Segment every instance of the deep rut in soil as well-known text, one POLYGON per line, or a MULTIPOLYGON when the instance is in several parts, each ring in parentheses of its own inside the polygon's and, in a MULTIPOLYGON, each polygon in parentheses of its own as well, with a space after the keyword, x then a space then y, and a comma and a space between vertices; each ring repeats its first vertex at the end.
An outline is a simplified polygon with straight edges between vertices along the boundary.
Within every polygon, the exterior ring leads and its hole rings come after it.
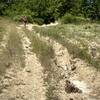
MULTIPOLYGON (((37 59, 36 54, 31 51, 33 49, 29 46, 31 46, 31 42, 30 41, 23 31, 21 32, 20 33, 22 40, 22 42, 25 54, 25 68, 21 74, 23 80, 26 85, 23 87, 24 88, 20 90, 25 92, 24 96, 25 95, 27 98, 25 99, 30 100, 46 100, 45 93, 46 90, 45 89, 43 79, 43 68, 40 63, 38 57, 37 59)), ((19 78, 17 79, 20 79, 21 78, 19 74, 19 78)))

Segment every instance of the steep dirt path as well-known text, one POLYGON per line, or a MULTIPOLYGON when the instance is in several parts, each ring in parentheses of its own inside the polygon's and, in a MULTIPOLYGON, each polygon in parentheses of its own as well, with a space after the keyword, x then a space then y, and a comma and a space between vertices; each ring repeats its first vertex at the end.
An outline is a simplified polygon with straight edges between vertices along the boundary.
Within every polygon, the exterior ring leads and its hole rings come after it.
POLYGON ((43 68, 40 63, 38 59, 35 54, 31 51, 33 49, 30 47, 31 43, 30 41, 25 34, 21 29, 17 27, 17 29, 16 29, 16 25, 12 25, 12 23, 9 28, 9 33, 8 31, 9 36, 8 38, 4 38, 4 41, 2 42, 3 46, 7 49, 7 55, 10 56, 6 58, 10 60, 8 60, 5 74, 3 75, 0 81, 0 100, 46 100, 45 94, 46 90, 44 85, 43 76, 43 68), (5 40, 9 39, 8 40, 8 41, 5 40), (21 52, 25 51, 24 52, 24 53, 21 52), (23 61, 24 59, 24 63, 23 61))
MULTIPOLYGON (((47 94, 47 100, 52 100, 50 99, 54 100, 56 99, 60 100, 64 100, 68 99, 66 95, 65 88, 65 79, 62 77, 67 76, 69 68, 70 63, 69 59, 70 59, 67 49, 66 49, 61 45, 55 41, 50 40, 49 42, 48 39, 50 38, 43 37, 38 34, 37 36, 35 35, 37 37, 44 42, 46 42, 48 46, 50 44, 51 46, 51 43, 53 47, 52 47, 54 51, 55 55, 55 59, 54 57, 53 61, 51 61, 51 66, 49 66, 51 67, 47 66, 48 68, 46 76, 48 77, 45 82, 49 83, 48 84, 47 87, 48 85, 47 91, 48 89, 47 94)), ((32 31, 33 29, 32 30, 32 25, 30 24, 31 25, 27 25, 28 30, 32 31)), ((29 34, 31 35, 32 34, 28 33, 29 34)))
POLYGON ((18 73, 18 80, 23 80, 25 85, 20 91, 20 87, 18 87, 20 92, 24 92, 25 98, 25 99, 30 100, 46 100, 45 93, 46 91, 44 86, 43 77, 43 68, 40 63, 38 58, 36 57, 36 53, 35 55, 31 50, 33 49, 30 47, 31 43, 30 41, 23 31, 19 30, 20 35, 22 39, 23 48, 25 53, 25 69, 21 72, 18 73))
MULTIPOLYGON (((83 61, 80 59, 76 58, 74 59, 70 57, 73 55, 69 55, 68 51, 67 50, 67 49, 57 42, 48 37, 40 36, 41 35, 36 33, 39 38, 43 41, 47 43, 48 45, 52 45, 53 49, 55 53, 55 59, 54 61, 57 66, 56 67, 62 68, 64 72, 64 77, 66 77, 66 79, 61 79, 61 81, 57 84, 59 84, 58 87, 60 87, 58 90, 60 94, 59 94, 61 98, 59 99, 64 100, 68 100, 66 99, 70 100, 67 98, 74 98, 74 100, 98 100, 100 99, 99 95, 98 95, 100 91, 99 89, 100 77, 99 79, 100 74, 96 69, 90 66, 84 61, 83 61), (71 90, 69 89, 73 89, 72 90, 71 90), (75 91, 73 90, 74 89, 75 89, 75 91), (70 88, 71 86, 72 88, 70 88), (66 90, 66 94, 65 92, 66 90)), ((30 30, 32 31, 34 29, 31 29, 32 28, 32 24, 31 26, 30 30)), ((61 74, 60 72, 59 74, 61 74)), ((34 32, 35 34, 35 31, 34 32)))

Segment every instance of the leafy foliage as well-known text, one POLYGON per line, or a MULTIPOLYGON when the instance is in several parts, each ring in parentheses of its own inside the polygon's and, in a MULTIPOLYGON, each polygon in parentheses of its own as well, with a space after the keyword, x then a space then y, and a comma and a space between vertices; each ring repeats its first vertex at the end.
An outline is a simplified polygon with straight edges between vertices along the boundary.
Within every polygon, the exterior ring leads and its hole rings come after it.
POLYGON ((77 24, 87 22, 88 20, 82 17, 78 17, 71 14, 66 13, 61 19, 61 22, 64 24, 73 23, 77 24))
POLYGON ((28 16, 28 18, 30 21, 30 22, 34 21, 40 24, 44 23, 49 24, 47 23, 53 22, 59 18, 60 18, 66 14, 66 13, 70 13, 71 15, 78 16, 82 16, 87 18, 91 18, 91 20, 96 20, 100 19, 100 1, 98 0, 0 0, 0 15, 4 15, 9 16, 15 20, 19 20, 20 17, 26 15, 24 16, 28 16), (39 19, 38 21, 36 20, 39 19))

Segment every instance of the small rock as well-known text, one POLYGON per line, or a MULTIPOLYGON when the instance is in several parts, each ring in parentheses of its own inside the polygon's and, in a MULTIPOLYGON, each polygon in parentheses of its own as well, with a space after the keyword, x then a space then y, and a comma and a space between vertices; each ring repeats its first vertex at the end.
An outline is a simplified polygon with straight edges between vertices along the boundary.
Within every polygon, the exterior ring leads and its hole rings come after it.
POLYGON ((20 98, 19 95, 16 95, 16 98, 20 98))
POLYGON ((69 100, 75 100, 73 98, 69 98, 69 100))
POLYGON ((70 62, 71 64, 75 64, 76 62, 76 61, 71 59, 70 62))
POLYGON ((3 87, 2 91, 3 93, 7 92, 7 89, 4 89, 3 87))
POLYGON ((24 81, 22 80, 18 80, 18 82, 17 80, 15 84, 18 85, 26 85, 24 81))
POLYGON ((71 65, 71 69, 73 72, 76 68, 76 66, 74 64, 72 67, 71 65))
POLYGON ((10 85, 8 80, 6 78, 3 82, 3 84, 5 88, 9 86, 10 85))
POLYGON ((26 72, 31 73, 31 70, 28 68, 26 68, 26 72))
POLYGON ((27 45, 26 48, 29 48, 27 45))
POLYGON ((10 62, 9 62, 4 65, 8 68, 10 67, 12 63, 10 62))
POLYGON ((7 73, 4 77, 8 79, 12 79, 12 77, 8 74, 7 73))
POLYGON ((55 59, 57 58, 53 59, 54 64, 57 65, 59 65, 57 63, 57 59, 55 59))
POLYGON ((82 93, 82 91, 76 87, 73 85, 75 84, 73 84, 68 80, 66 80, 66 84, 65 91, 68 93, 82 93))

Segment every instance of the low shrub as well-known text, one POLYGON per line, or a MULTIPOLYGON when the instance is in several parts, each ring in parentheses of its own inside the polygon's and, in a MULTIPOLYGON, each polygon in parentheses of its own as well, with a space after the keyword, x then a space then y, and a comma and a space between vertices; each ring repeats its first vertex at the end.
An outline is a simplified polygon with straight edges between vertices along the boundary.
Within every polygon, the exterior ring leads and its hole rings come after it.
POLYGON ((19 21, 21 21, 21 17, 23 16, 27 16, 27 18, 29 23, 32 23, 33 21, 32 17, 30 15, 16 15, 18 16, 14 16, 13 19, 15 21, 21 22, 19 21))
POLYGON ((12 20, 16 21, 20 21, 21 15, 18 15, 12 18, 14 19, 12 20))
POLYGON ((44 20, 41 18, 33 18, 33 22, 35 22, 35 23, 40 25, 44 24, 44 20))
POLYGON ((76 23, 74 24, 86 22, 89 21, 89 20, 82 17, 75 16, 71 14, 68 14, 68 13, 64 15, 61 19, 61 23, 65 24, 72 23, 76 23))

